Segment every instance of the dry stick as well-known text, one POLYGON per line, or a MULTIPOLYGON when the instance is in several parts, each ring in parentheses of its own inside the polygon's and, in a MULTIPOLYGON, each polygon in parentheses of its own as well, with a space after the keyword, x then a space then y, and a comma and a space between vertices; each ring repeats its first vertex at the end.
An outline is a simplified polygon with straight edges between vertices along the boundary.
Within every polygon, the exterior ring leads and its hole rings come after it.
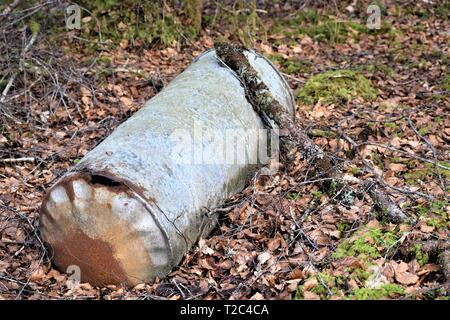
POLYGON ((0 163, 12 163, 25 162, 29 162, 33 163, 35 162, 35 158, 31 157, 24 157, 22 158, 14 158, 0 159, 0 163))
MULTIPOLYGON (((236 46, 222 42, 217 42, 215 45, 216 53, 221 62, 235 72, 238 78, 244 86, 246 96, 256 112, 263 118, 267 117, 276 123, 278 127, 288 132, 287 137, 283 137, 281 141, 286 151, 291 151, 287 158, 292 157, 292 153, 296 146, 303 156, 316 171, 321 173, 326 177, 332 178, 335 183, 349 189, 342 176, 337 170, 331 156, 328 155, 310 139, 304 131, 296 126, 291 116, 273 96, 268 88, 263 82, 256 71, 249 63, 244 54, 245 47, 236 46)), ((371 181, 371 183, 366 185, 367 191, 377 206, 386 214, 388 218, 394 222, 400 222, 407 217, 394 202, 388 196, 382 186, 375 181, 371 181)), ((344 196, 353 194, 355 192, 351 191, 349 192, 344 192, 344 196)), ((327 184, 328 188, 333 184, 327 184)))
POLYGON ((386 216, 387 216, 390 221, 398 223, 408 218, 399 207, 392 200, 388 195, 386 191, 378 182, 372 181, 366 181, 363 185, 376 205, 382 212, 386 216))
POLYGON ((370 141, 366 141, 368 142, 363 142, 356 145, 359 147, 366 145, 370 145, 375 146, 386 149, 391 151, 400 153, 408 157, 413 158, 417 160, 434 164, 435 166, 445 170, 450 170, 450 167, 437 163, 433 160, 421 157, 405 151, 391 146, 378 143, 370 141))
POLYGON ((377 207, 382 210, 382 214, 386 215, 390 221, 399 222, 408 218, 400 209, 390 198, 387 193, 385 189, 386 184, 382 178, 372 167, 359 151, 358 146, 355 141, 342 132, 338 132, 342 137, 343 139, 347 141, 358 154, 365 165, 372 173, 377 179, 376 183, 373 179, 369 179, 365 182, 361 182, 358 178, 359 182, 357 183, 361 184, 366 192, 368 192, 377 207))
POLYGON ((2 13, 2 16, 6 16, 7 15, 19 4, 21 0, 15 0, 7 6, 2 13))
MULTIPOLYGON (((407 189, 396 187, 391 185, 384 181, 384 179, 377 173, 373 167, 364 157, 361 153, 359 149, 363 144, 358 144, 354 141, 348 136, 342 132, 338 132, 340 136, 350 144, 355 152, 357 153, 363 163, 375 177, 379 185, 385 188, 391 189, 403 194, 411 195, 415 195, 426 199, 430 201, 435 199, 434 197, 424 193, 407 189)), ((359 179, 355 178, 354 179, 361 181, 359 179)), ((403 150, 397 149, 401 152, 403 150)), ((372 181, 370 178, 368 181, 372 181)))
MULTIPOLYGON (((430 141, 419 132, 414 125, 411 119, 404 113, 403 115, 411 128, 418 137, 425 142, 425 143, 429 148, 432 152, 434 160, 435 167, 437 167, 438 159, 436 150, 430 141)), ((436 173, 438 176, 441 188, 444 193, 446 192, 446 187, 445 182, 442 176, 437 168, 436 169, 436 173)))

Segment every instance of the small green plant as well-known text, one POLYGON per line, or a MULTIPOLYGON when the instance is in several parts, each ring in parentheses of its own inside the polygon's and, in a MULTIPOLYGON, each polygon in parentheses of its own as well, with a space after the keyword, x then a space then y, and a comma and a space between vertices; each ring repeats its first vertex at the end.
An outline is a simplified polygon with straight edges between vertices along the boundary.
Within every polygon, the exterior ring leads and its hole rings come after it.
MULTIPOLYGON (((231 34, 234 34, 245 46, 253 46, 256 39, 260 38, 260 34, 263 33, 263 38, 267 38, 265 26, 258 14, 256 0, 252 0, 251 2, 242 0, 235 0, 231 10, 224 10, 225 15, 223 20, 228 24, 231 29, 231 34)), ((221 4, 220 8, 225 8, 221 4)))
POLYGON ((306 27, 300 30, 302 32, 306 34, 312 38, 319 41, 323 40, 327 40, 331 43, 340 43, 344 42, 346 33, 345 25, 339 21, 328 20, 321 22, 315 26, 306 27))
POLYGON ((304 298, 303 287, 304 286, 301 285, 297 286, 294 297, 295 300, 303 300, 304 298))
POLYGON ((361 33, 371 36, 382 34, 387 34, 391 37, 396 37, 394 28, 386 21, 383 21, 380 29, 370 29, 358 22, 352 21, 339 20, 332 16, 325 14, 319 14, 317 11, 311 10, 306 11, 301 11, 294 17, 286 21, 280 21, 276 23, 273 28, 273 32, 277 34, 281 33, 294 40, 298 39, 303 35, 307 35, 313 39, 319 41, 327 41, 331 43, 342 43, 349 39, 358 39, 361 33))
MULTIPOLYGON (((308 278, 308 279, 315 278, 316 281, 317 279, 317 284, 309 290, 312 292, 318 295, 319 296, 325 296, 328 294, 328 290, 326 286, 331 287, 335 286, 337 282, 335 277, 329 275, 326 271, 322 271, 322 272, 316 274, 308 278)), ((295 296, 294 294, 294 299, 299 300, 305 299, 304 298, 304 287, 303 285, 299 285, 296 289, 295 296)), ((333 288, 332 292, 337 290, 333 288)))
POLYGON ((337 225, 338 230, 342 233, 342 232, 346 232, 346 231, 350 230, 351 226, 349 223, 345 222, 339 222, 337 225))
POLYGON ((441 85, 442 89, 448 91, 450 91, 450 75, 448 75, 442 80, 441 85))
POLYGON ((332 131, 315 128, 317 129, 312 129, 310 134, 315 137, 321 137, 334 138, 336 137, 336 133, 332 131))
POLYGON ((378 63, 373 63, 364 66, 364 70, 371 73, 379 72, 384 74, 387 76, 392 76, 394 72, 394 71, 391 67, 384 64, 378 63))
POLYGON ((397 157, 392 157, 390 160, 391 163, 402 163, 403 161, 401 158, 397 157))
POLYGON ((441 4, 436 7, 434 11, 435 11, 436 16, 444 20, 448 20, 448 17, 450 13, 450 5, 449 3, 444 1, 445 2, 441 4))
POLYGON ((320 191, 313 191, 311 192, 314 198, 320 200, 321 196, 322 198, 323 193, 320 191))
POLYGON ((428 128, 420 128, 418 131, 421 136, 424 136, 428 134, 428 128))
POLYGON ((337 71, 330 71, 311 77, 302 89, 298 91, 297 98, 301 101, 308 104, 313 104, 320 100, 322 102, 326 104, 342 101, 346 102, 352 98, 359 97, 368 100, 376 99, 377 93, 370 81, 360 74, 351 70, 339 70, 337 71))
POLYGON ((415 257, 420 266, 422 266, 429 262, 429 257, 427 253, 422 250, 422 248, 421 244, 416 244, 414 247, 414 251, 415 257))
POLYGON ((287 199, 292 200, 297 200, 300 195, 298 192, 290 192, 289 194, 288 192, 287 199))
POLYGON ((438 230, 441 229, 445 229, 450 228, 450 217, 448 213, 445 209, 446 206, 450 205, 450 202, 438 200, 435 200, 431 202, 426 204, 421 204, 414 207, 413 208, 414 211, 425 220, 427 225, 431 226, 438 230))
POLYGON ((352 175, 356 176, 357 175, 360 173, 360 169, 358 167, 354 166, 351 168, 351 171, 352 175))

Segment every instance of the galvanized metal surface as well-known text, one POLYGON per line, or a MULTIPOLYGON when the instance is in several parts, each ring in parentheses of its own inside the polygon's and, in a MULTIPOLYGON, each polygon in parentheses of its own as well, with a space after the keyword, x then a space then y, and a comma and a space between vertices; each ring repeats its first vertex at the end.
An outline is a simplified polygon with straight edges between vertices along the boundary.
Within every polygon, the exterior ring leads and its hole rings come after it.
MULTIPOLYGON (((150 281, 156 277, 164 277, 179 263, 183 256, 198 239, 211 231, 215 223, 214 217, 207 216, 208 209, 218 206, 226 199, 243 189, 248 179, 258 170, 258 165, 250 163, 183 163, 176 158, 187 156, 181 153, 197 148, 214 157, 217 150, 214 139, 199 141, 174 141, 174 132, 183 132, 195 135, 195 126, 223 132, 238 131, 246 143, 247 152, 251 155, 258 154, 258 146, 254 138, 255 130, 264 128, 261 120, 245 97, 244 89, 235 75, 218 61, 214 51, 210 50, 204 53, 157 95, 147 102, 145 106, 120 126, 107 138, 90 152, 49 190, 42 204, 40 226, 44 241, 50 246, 55 264, 64 270, 71 265, 79 266, 81 273, 81 279, 95 285, 115 284, 122 283, 130 285, 150 281)), ((253 52, 247 52, 248 60, 258 72, 276 99, 294 115, 294 100, 287 84, 268 60, 253 52)))

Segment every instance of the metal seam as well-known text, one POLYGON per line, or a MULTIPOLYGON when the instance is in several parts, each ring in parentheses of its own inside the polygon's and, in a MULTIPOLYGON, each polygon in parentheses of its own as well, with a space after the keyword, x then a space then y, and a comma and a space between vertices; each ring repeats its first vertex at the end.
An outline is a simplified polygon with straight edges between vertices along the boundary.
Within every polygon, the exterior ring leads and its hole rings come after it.
MULTIPOLYGON (((127 184, 125 184, 133 193, 145 208, 147 212, 151 215, 156 224, 163 234, 166 244, 170 252, 170 261, 172 265, 175 261, 174 257, 174 253, 173 246, 170 239, 169 235, 167 231, 151 209, 144 196, 142 196, 135 190, 127 184)), ((160 208, 156 205, 158 209, 160 208)))

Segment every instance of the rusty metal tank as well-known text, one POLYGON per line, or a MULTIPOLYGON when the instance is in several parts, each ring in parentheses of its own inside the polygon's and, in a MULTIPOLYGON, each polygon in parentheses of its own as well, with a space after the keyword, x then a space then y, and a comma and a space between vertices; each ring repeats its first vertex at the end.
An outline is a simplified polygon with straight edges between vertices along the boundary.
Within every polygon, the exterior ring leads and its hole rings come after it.
MULTIPOLYGON (((49 189, 43 201, 40 216, 40 230, 54 264, 64 271, 69 267, 76 266, 80 269, 82 282, 88 282, 94 285, 120 284, 129 285, 152 281, 156 277, 164 277, 180 262, 183 256, 201 236, 205 236, 214 228, 216 218, 208 213, 210 209, 221 205, 226 199, 242 190, 249 179, 262 164, 243 161, 239 162, 214 161, 217 156, 217 139, 192 139, 199 127, 221 133, 236 133, 244 143, 247 155, 253 156, 258 153, 258 144, 262 138, 254 133, 265 128, 263 122, 246 99, 244 89, 236 75, 219 61, 214 50, 209 50, 196 59, 166 87, 119 127, 72 168, 49 189), (208 155, 211 161, 195 161, 196 156, 189 153, 193 150, 199 150, 208 155)), ((246 51, 246 55, 275 98, 294 116, 294 99, 286 82, 270 61, 254 51, 246 51)))

